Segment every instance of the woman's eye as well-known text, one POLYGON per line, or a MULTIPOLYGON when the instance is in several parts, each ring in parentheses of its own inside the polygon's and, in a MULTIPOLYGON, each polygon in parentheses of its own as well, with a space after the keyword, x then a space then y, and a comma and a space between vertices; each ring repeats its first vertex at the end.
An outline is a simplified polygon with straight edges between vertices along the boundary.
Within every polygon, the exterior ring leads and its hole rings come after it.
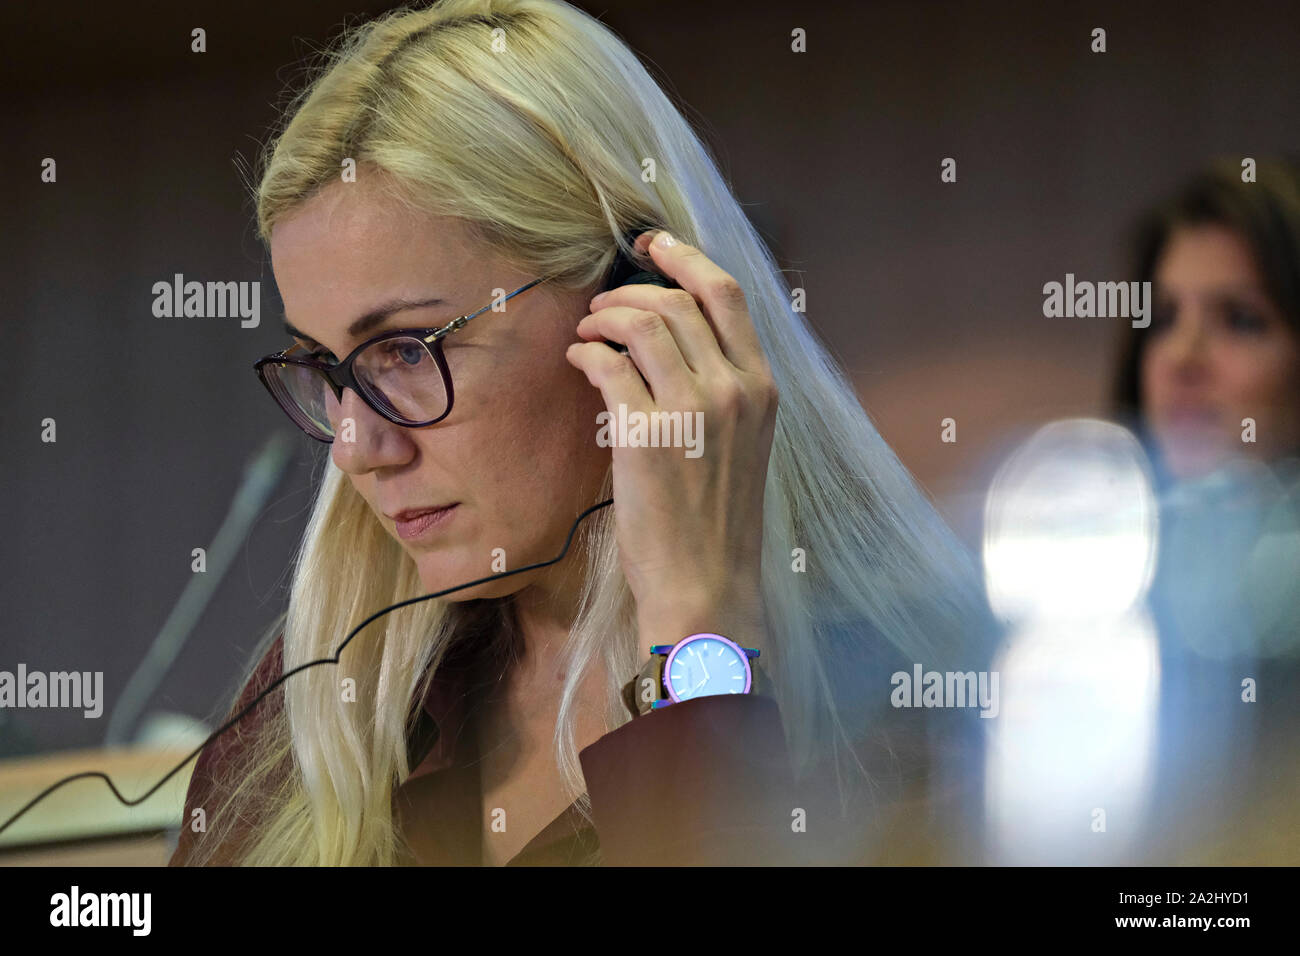
POLYGON ((308 353, 307 358, 319 361, 327 362, 331 364, 337 364, 337 360, 329 350, 319 350, 308 353))
POLYGON ((1262 315, 1252 309, 1239 306, 1228 306, 1225 312, 1225 322, 1230 329, 1234 331, 1248 333, 1255 333, 1265 331, 1266 323, 1262 315))
POLYGON ((1175 312, 1174 308, 1169 303, 1156 303, 1153 309, 1149 331, 1153 333, 1165 330, 1172 324, 1175 312))
POLYGON ((386 356, 411 366, 417 365, 428 355, 427 351, 421 343, 410 340, 398 340, 387 345, 384 350, 386 356))

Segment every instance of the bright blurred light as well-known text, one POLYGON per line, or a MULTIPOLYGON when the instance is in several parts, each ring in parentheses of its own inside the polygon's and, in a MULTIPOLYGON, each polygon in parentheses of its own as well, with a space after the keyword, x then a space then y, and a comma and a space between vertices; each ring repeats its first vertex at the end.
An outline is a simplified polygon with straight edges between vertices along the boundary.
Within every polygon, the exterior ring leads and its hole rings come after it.
POLYGON ((1125 862, 1125 856, 1142 836, 1153 778, 1160 676, 1156 636, 1149 616, 1139 612, 1120 619, 1070 628, 1062 623, 1034 626, 1015 632, 996 669, 1000 672, 1003 708, 990 729, 986 771, 987 824, 996 863, 1019 865, 1125 862))
POLYGON ((1049 424, 1029 439, 1001 468, 988 494, 984 543, 986 585, 993 610, 1010 624, 1007 644, 993 667, 1000 672, 1003 708, 990 729, 986 769, 986 816, 993 860, 1006 864, 1121 862, 1140 835, 1153 777, 1160 675, 1156 632, 1142 602, 1155 572, 1158 512, 1145 457, 1134 436, 1118 426, 1095 420, 1071 420, 1049 424))
POLYGON ((1120 614, 1136 606, 1148 589, 1155 566, 1157 508, 1143 451, 1131 434, 1117 425, 1084 419, 1056 422, 1042 428, 1001 467, 989 492, 985 514, 984 563, 989 601, 995 613, 1009 621, 1120 614))

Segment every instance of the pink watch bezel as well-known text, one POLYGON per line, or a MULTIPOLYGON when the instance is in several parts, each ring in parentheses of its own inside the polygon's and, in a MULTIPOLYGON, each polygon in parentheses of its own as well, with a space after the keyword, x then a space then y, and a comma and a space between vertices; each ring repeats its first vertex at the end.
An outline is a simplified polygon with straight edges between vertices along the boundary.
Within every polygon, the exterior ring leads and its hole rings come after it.
MULTIPOLYGON (((673 703, 680 702, 684 699, 679 697, 671 681, 671 667, 677 655, 682 649, 698 640, 715 639, 730 647, 740 658, 745 669, 745 685, 741 693, 747 694, 751 692, 753 676, 748 653, 736 643, 723 635, 710 632, 701 632, 696 634, 689 635, 676 643, 666 658, 663 669, 663 681, 664 687, 673 703)), ((701 696, 724 696, 711 694, 701 696)))

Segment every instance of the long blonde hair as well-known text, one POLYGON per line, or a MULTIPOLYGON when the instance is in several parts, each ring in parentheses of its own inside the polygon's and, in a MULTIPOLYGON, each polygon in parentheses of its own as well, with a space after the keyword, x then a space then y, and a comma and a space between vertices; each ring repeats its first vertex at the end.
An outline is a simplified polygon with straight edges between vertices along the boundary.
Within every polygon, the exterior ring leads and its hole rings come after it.
MULTIPOLYGON (((762 655, 799 773, 827 756, 855 764, 842 716, 860 705, 863 694, 889 694, 844 678, 882 645, 906 661, 935 662, 964 656, 964 631, 983 613, 970 560, 872 425, 847 380, 791 303, 791 290, 697 135, 629 48, 598 20, 558 0, 445 0, 423 9, 401 9, 348 31, 320 63, 316 80, 289 106, 287 124, 268 146, 256 195, 261 238, 321 188, 338 181, 345 160, 382 172, 394 199, 430 214, 458 217, 506 261, 572 289, 593 287, 608 270, 625 230, 635 223, 655 223, 702 250, 741 283, 781 396, 764 504, 763 582, 771 635, 762 655)), ((335 667, 312 667, 284 684, 284 705, 249 745, 242 772, 213 821, 261 820, 239 861, 248 864, 385 865, 399 860, 402 843, 390 806, 394 789, 409 773, 406 745, 411 709, 457 636, 475 621, 510 632, 509 603, 429 600, 386 616, 355 637, 335 667), (339 704, 340 676, 356 680, 356 703, 339 704)), ((344 636, 376 609, 423 593, 414 564, 385 530, 345 476, 328 460, 296 564, 283 631, 285 669, 333 654, 344 636)), ((572 727, 577 689, 589 665, 602 660, 609 675, 631 675, 639 669, 633 608, 613 535, 613 507, 588 518, 582 537, 586 592, 566 649, 570 659, 554 739, 556 759, 571 794, 589 812, 572 727)), ((610 730, 629 719, 611 676, 606 714, 610 730)))

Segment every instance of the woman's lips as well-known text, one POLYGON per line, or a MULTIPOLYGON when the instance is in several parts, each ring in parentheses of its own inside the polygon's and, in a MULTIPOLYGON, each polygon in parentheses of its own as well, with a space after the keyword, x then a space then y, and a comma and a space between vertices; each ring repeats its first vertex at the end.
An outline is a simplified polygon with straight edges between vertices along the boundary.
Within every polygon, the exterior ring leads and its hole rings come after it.
POLYGON ((1217 409, 1211 406, 1185 404, 1165 408, 1161 417, 1164 428, 1172 433, 1187 436, 1197 436, 1220 431, 1223 427, 1223 422, 1217 409))
POLYGON ((1214 409, 1202 407, 1183 407, 1170 410, 1167 414, 1169 420, 1176 423, 1214 423, 1218 421, 1218 414, 1214 409))
POLYGON ((397 535, 404 540, 413 540, 430 533, 435 529, 443 527, 450 519, 458 504, 453 504, 445 507, 416 512, 404 512, 394 519, 397 535))

